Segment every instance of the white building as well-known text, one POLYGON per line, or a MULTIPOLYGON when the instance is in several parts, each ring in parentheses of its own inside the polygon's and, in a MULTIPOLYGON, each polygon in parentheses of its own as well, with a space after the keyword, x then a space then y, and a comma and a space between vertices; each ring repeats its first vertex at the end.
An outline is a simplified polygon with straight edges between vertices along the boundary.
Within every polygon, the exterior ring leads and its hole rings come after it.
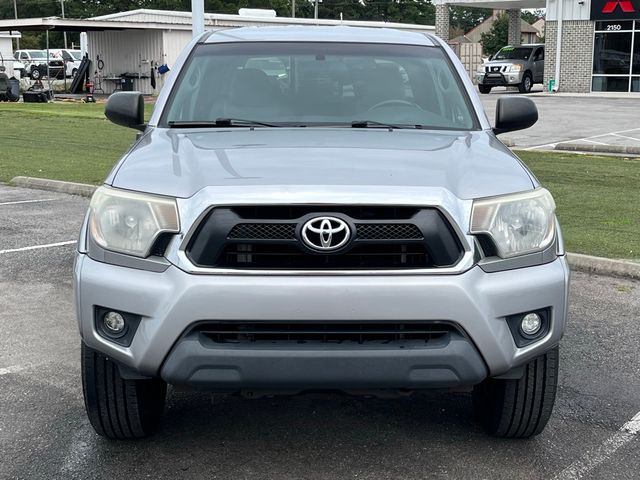
POLYGON ((0 65, 4 65, 8 76, 11 77, 14 75, 13 68, 13 51, 12 40, 15 38, 19 38, 21 37, 20 33, 10 31, 6 32, 0 31, 0 65))
MULTIPOLYGON (((26 30, 87 31, 88 53, 92 63, 90 74, 98 92, 109 93, 122 86, 121 76, 126 75, 133 82, 132 89, 151 95, 160 90, 163 84, 163 76, 157 74, 156 67, 165 64, 171 67, 180 52, 192 38, 191 13, 170 11, 140 9, 81 20, 52 18, 0 20, 0 31, 9 29, 26 30), (151 74, 153 67, 156 87, 152 87, 151 74)), ((207 29, 224 29, 245 26, 289 25, 343 25, 387 28, 434 33, 435 27, 429 26, 396 23, 349 21, 260 16, 217 14, 205 14, 205 25, 207 29)))

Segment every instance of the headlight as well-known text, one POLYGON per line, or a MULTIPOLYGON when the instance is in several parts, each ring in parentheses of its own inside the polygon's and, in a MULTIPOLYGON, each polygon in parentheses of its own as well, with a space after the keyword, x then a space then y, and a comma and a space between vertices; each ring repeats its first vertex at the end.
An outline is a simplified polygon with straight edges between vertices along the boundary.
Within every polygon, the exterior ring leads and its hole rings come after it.
POLYGON ((540 188, 529 192, 497 197, 475 200, 472 207, 471 234, 485 234, 490 236, 494 242, 500 257, 505 258, 543 250, 552 243, 555 233, 555 203, 551 195, 546 189, 540 188))
POLYGON ((92 239, 100 246, 105 249, 141 257, 148 256, 151 248, 159 235, 164 232, 178 233, 180 229, 177 207, 175 199, 153 195, 130 192, 103 186, 97 189, 91 200, 89 229, 92 239))
POLYGON ((522 65, 518 64, 513 64, 512 66, 511 64, 509 71, 512 72, 520 72, 522 69, 522 65))

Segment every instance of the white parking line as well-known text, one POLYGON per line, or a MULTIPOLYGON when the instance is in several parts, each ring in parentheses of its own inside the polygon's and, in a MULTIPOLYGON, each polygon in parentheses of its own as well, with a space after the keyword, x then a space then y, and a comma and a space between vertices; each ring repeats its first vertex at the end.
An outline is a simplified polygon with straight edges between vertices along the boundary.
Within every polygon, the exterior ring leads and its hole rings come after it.
POLYGON ((20 371, 24 369, 25 368, 20 366, 17 365, 4 368, 0 368, 0 376, 20 371))
MULTIPOLYGON (((640 128, 634 128, 618 131, 595 135, 587 137, 565 140, 557 142, 550 143, 533 146, 522 149, 526 151, 549 147, 555 148, 556 145, 560 143, 571 143, 583 141, 590 141, 594 143, 599 143, 594 141, 590 139, 613 135, 614 136, 624 136, 619 134, 632 132, 636 131, 640 131, 640 128)), ((627 138, 634 138, 632 137, 624 137, 627 138)))
POLYGON ((640 142, 640 139, 628 136, 622 135, 615 133, 611 134, 611 135, 627 139, 632 140, 639 142, 640 142))
POLYGON ((46 202, 58 200, 60 199, 58 199, 52 198, 54 199, 45 199, 25 200, 6 202, 2 202, 1 201, 0 206, 7 205, 21 204, 30 203, 46 202))
POLYGON ((632 419, 624 424, 618 432, 611 436, 601 444, 595 452, 588 452, 581 458, 555 476, 553 480, 577 480, 608 459, 620 449, 636 438, 636 436, 640 431, 640 411, 632 419))
POLYGON ((54 243, 50 244, 30 246, 26 247, 18 248, 14 249, 0 250, 0 254, 19 252, 32 250, 48 248, 68 245, 75 244, 76 240, 71 241, 67 241, 54 243))

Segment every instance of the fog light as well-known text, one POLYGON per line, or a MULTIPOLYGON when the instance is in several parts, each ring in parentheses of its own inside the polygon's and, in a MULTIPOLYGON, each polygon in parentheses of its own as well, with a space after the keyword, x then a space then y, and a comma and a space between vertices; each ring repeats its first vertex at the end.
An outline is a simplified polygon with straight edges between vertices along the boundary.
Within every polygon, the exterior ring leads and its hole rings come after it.
POLYGON ((103 320, 107 331, 116 334, 122 333, 125 327, 125 319, 121 314, 116 312, 111 311, 106 313, 103 320))
POLYGON ((534 313, 529 313, 523 317, 520 327, 522 331, 525 335, 531 336, 536 335, 540 331, 542 324, 541 318, 538 314, 534 313))

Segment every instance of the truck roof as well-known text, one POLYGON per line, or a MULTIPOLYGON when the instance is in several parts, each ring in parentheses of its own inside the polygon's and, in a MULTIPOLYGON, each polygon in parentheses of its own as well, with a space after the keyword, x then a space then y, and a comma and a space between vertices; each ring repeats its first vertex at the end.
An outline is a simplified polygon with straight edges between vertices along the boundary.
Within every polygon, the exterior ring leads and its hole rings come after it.
POLYGON ((203 43, 250 42, 341 42, 399 44, 433 46, 439 44, 430 34, 399 30, 390 28, 374 28, 343 26, 293 26, 261 27, 255 26, 213 31, 203 39, 203 43))

